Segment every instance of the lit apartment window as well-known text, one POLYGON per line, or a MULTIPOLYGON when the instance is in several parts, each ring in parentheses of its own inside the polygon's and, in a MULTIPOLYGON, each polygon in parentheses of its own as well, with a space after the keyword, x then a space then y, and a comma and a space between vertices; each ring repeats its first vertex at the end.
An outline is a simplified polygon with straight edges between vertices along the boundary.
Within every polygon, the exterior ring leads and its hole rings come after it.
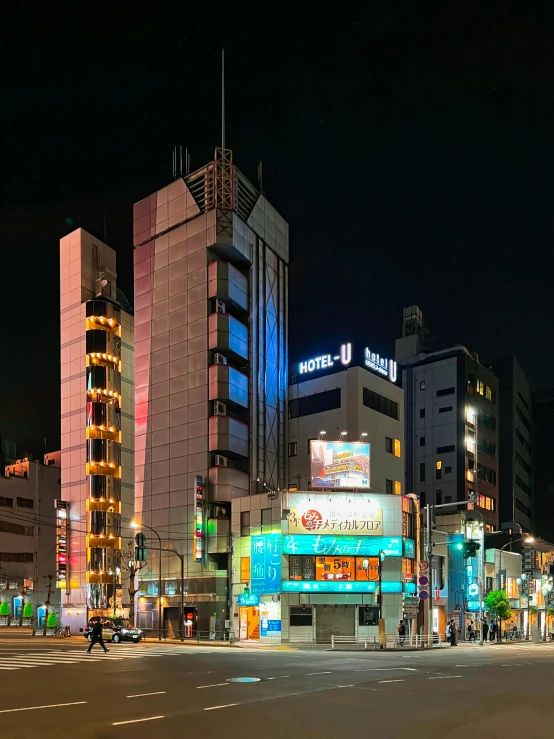
POLYGON ((466 472, 466 478, 469 482, 473 482, 474 480, 474 470, 472 469, 468 469, 466 472))
POLYGON ((476 389, 479 394, 484 395, 485 393, 485 387, 486 387, 484 382, 480 380, 477 380, 477 384, 476 389))
POLYGON ((297 456, 297 442, 289 442, 288 447, 288 455, 289 457, 293 457, 297 456))
POLYGON ((394 481, 394 494, 397 495, 401 495, 402 493, 401 486, 401 482, 399 481, 394 481))
POLYGON ((399 439, 394 439, 394 454, 397 458, 401 456, 401 443, 399 439))
POLYGON ((250 557, 241 557, 240 562, 240 581, 243 583, 249 583, 251 578, 250 567, 250 557))
POLYGON ((442 469, 442 460, 441 462, 440 460, 436 462, 436 469, 438 470, 442 469))

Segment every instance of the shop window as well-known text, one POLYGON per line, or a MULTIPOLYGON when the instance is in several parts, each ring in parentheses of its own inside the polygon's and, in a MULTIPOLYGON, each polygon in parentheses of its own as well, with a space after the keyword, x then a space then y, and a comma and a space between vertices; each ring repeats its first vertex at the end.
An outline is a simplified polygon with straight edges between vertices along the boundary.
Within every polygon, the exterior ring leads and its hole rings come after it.
POLYGON ((290 626, 313 626, 313 611, 311 606, 290 606, 290 626))

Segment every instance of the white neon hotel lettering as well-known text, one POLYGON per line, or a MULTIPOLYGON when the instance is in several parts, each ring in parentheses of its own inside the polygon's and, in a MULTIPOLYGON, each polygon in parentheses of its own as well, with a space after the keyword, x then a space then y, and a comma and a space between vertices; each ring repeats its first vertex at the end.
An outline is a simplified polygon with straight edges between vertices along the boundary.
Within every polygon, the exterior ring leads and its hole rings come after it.
POLYGON ((340 361, 342 365, 346 366, 352 361, 352 347, 351 343, 341 345, 339 354, 335 356, 329 354, 316 357, 299 363, 299 373, 302 374, 313 372, 313 371, 334 366, 334 361, 340 361))
POLYGON ((397 364, 394 360, 383 358, 378 354, 371 352, 369 348, 366 348, 364 354, 364 362, 366 367, 382 375, 387 376, 391 382, 395 383, 397 379, 397 364))

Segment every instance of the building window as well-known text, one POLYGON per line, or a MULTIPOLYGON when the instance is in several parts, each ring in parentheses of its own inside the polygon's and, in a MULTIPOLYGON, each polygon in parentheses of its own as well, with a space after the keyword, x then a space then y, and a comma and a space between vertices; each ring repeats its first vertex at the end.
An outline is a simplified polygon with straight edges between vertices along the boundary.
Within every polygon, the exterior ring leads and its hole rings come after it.
POLYGON ((442 491, 440 490, 436 490, 435 496, 436 504, 438 505, 442 504, 442 491))
POLYGON ((426 389, 426 385, 425 381, 421 381, 420 384, 420 390, 424 390, 426 389))
POLYGON ((493 396, 493 392, 491 388, 487 385, 485 388, 485 395, 486 399, 492 402, 493 396))
POLYGON ((425 418, 425 409, 423 408, 424 409, 420 409, 419 414, 420 418, 425 418))
POLYGON ((479 451, 492 457, 496 457, 496 444, 486 439, 481 439, 478 447, 479 451))
POLYGON ((420 463, 420 482, 425 482, 425 463, 423 462, 424 463, 420 463))
POLYGON ((394 439, 394 454, 397 458, 401 456, 401 441, 398 439, 394 439))
POLYGON ((263 534, 267 533, 271 533, 272 525, 272 508, 261 509, 261 519, 262 529, 261 533, 263 534))
POLYGON ((250 557, 240 557, 240 579, 241 583, 250 583, 251 578, 250 561, 250 557))
POLYGON ((496 502, 494 498, 484 495, 480 494, 479 499, 478 506, 486 510, 492 511, 496 511, 496 502))
POLYGON ((30 536, 34 535, 34 526, 26 526, 6 521, 0 520, 0 532, 21 535, 25 535, 30 536))
POLYGON ((476 383, 476 390, 479 394, 484 395, 485 393, 485 383, 481 380, 478 379, 476 383))
POLYGON ((532 491, 529 485, 525 483, 522 479, 522 478, 517 475, 516 476, 516 485, 524 492, 529 496, 533 495, 532 494, 532 491))
POLYGON ((243 511, 240 515, 240 529, 241 527, 240 536, 250 536, 250 511, 243 511))
POLYGON ((531 454, 532 452, 532 447, 530 443, 525 438, 517 428, 516 427, 515 434, 517 439, 524 448, 531 454))
POLYGON ((436 453, 439 454, 447 453, 456 451, 455 450, 455 445, 447 445, 449 446, 444 446, 436 448, 436 453))
POLYGON ((393 439, 389 437, 385 437, 385 451, 392 454, 393 450, 393 439))
POLYGON ((516 405, 516 415, 517 417, 528 431, 531 433, 532 429, 531 424, 527 418, 526 416, 518 405, 516 405))
MULTIPOLYGON (((479 422, 485 425, 489 428, 494 431, 496 428, 496 419, 493 415, 488 414, 481 410, 479 410, 478 414, 478 418, 479 422)), ((516 431, 516 437, 517 435, 517 429, 516 431)))
POLYGON ((396 495, 400 495, 402 494, 401 487, 401 482, 399 481, 394 481, 394 494, 396 495))
POLYGON ((421 436, 419 442, 420 447, 426 446, 425 445, 425 436, 421 436))
POLYGON ((3 507, 8 507, 13 508, 13 498, 10 497, 0 496, 0 506, 3 507))
POLYGON ((452 497, 451 495, 447 496, 445 495, 445 504, 452 503, 452 497))
POLYGON ((34 500, 29 498, 17 497, 17 507, 20 508, 34 508, 34 500))
POLYGON ((323 412, 330 410, 341 408, 341 388, 335 388, 335 389, 298 398, 289 401, 289 419, 302 417, 323 412))
POLYGON ((442 479, 442 468, 437 466, 436 471, 436 479, 438 480, 442 479))
POLYGON ((297 456, 297 442, 289 442, 288 445, 288 455, 289 457, 293 457, 297 456))
POLYGON ((442 468, 442 461, 440 460, 439 459, 436 463, 436 468, 437 470, 441 470, 442 468))
POLYGON ((388 494, 393 494, 394 492, 394 481, 389 479, 386 479, 386 488, 385 492, 388 494))
POLYGON ((33 553, 9 552, 0 552, 0 562, 33 562, 34 558, 33 553))
POLYGON ((520 500, 516 498, 516 508, 523 513, 529 518, 531 518, 531 509, 520 501, 520 500))
POLYGON ((451 474, 452 472, 452 467, 450 466, 446 466, 444 470, 445 472, 445 474, 451 474))
MULTIPOLYGON (((516 454, 516 461, 530 476, 532 473, 532 468, 522 457, 517 451, 516 454)), ((1 501, 0 504, 1 506, 1 501)))
POLYGON ((444 388, 436 391, 436 397, 441 397, 453 394, 455 393, 455 387, 451 387, 447 388, 444 388))
POLYGON ((305 626, 311 627, 313 624, 313 610, 311 606, 290 606, 290 626, 300 627, 305 626))
POLYGON ((397 420, 399 419, 399 410, 398 403, 369 389, 364 387, 363 390, 363 404, 364 406, 397 420))
POLYGON ((438 412, 441 413, 449 412, 453 410, 453 406, 447 406, 439 408, 438 412))

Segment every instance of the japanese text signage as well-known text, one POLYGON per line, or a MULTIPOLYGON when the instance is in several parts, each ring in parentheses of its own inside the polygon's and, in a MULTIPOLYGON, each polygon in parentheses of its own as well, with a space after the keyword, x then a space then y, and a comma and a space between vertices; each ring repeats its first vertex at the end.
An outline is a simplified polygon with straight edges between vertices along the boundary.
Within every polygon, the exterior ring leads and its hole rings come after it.
POLYGON ((68 579, 68 555, 69 551, 68 544, 68 525, 69 503, 65 501, 57 499, 55 500, 56 522, 56 584, 58 589, 67 589, 68 579))
POLYGON ((289 505, 288 524, 288 534, 307 535, 316 533, 337 535, 344 534, 353 534, 361 536, 376 536, 382 534, 383 518, 382 510, 373 498, 343 495, 331 497, 331 503, 328 496, 318 495, 312 495, 300 500, 300 495, 293 499, 289 505))
POLYGON ((275 534, 251 536, 251 594, 268 594, 279 593, 281 588, 281 534, 275 534))
POLYGON ((195 560, 198 564, 202 562, 203 546, 203 515, 204 487, 203 478, 200 476, 196 476, 196 503, 195 526, 195 560))
POLYGON ((351 556, 369 556, 378 557, 380 552, 388 556, 402 557, 403 542, 401 537, 357 537, 351 536, 293 535, 289 534, 283 536, 283 554, 290 555, 351 556))

